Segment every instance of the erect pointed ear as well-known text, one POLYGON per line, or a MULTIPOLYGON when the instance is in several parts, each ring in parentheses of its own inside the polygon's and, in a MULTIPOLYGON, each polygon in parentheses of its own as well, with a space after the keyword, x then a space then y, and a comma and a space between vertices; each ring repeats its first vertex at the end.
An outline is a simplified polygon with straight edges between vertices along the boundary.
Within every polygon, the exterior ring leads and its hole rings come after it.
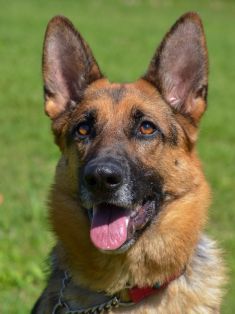
POLYGON ((102 75, 89 47, 78 32, 77 32, 72 24, 67 18, 60 16, 56 16, 48 24, 44 42, 43 59, 43 73, 45 97, 45 112, 53 119, 58 116, 70 106, 79 102, 87 85, 102 77, 102 75))
POLYGON ((196 124, 202 115, 206 108, 207 89, 208 81, 208 61, 205 37, 201 20, 199 16, 195 13, 186 13, 177 21, 166 35, 154 56, 151 62, 147 72, 143 78, 155 85, 160 92, 165 101, 177 111, 191 118, 196 124))

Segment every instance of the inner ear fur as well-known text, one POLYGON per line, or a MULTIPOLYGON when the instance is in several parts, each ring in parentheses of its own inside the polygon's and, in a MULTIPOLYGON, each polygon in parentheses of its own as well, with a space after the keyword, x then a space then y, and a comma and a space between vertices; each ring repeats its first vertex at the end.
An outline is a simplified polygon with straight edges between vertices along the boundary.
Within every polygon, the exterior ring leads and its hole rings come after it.
POLYGON ((161 94, 165 101, 177 112, 189 117, 195 124, 199 121, 206 108, 207 100, 208 76, 208 59, 206 43, 203 27, 200 17, 197 13, 190 12, 183 15, 171 28, 164 38, 152 59, 146 74, 142 77, 155 86, 161 94))
POLYGON ((43 77, 44 83, 45 109, 46 113, 53 119, 57 117, 70 106, 73 106, 79 102, 87 85, 98 79, 102 78, 102 75, 98 65, 89 47, 80 34, 74 27, 72 23, 66 18, 62 16, 56 16, 48 24, 45 36, 43 52, 43 77))

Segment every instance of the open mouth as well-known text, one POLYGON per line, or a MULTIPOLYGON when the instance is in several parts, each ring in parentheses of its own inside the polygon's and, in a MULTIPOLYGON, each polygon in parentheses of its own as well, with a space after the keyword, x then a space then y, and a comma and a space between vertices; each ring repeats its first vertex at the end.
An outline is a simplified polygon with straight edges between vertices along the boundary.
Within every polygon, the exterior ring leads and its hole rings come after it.
POLYGON ((120 250, 125 246, 127 247, 129 242, 134 242, 139 235, 143 232, 145 228, 151 221, 154 216, 155 212, 155 201, 148 201, 140 205, 138 205, 133 208, 124 207, 108 203, 102 203, 94 205, 92 209, 91 219, 91 223, 90 236, 91 240, 96 247, 101 250, 108 251, 120 250))

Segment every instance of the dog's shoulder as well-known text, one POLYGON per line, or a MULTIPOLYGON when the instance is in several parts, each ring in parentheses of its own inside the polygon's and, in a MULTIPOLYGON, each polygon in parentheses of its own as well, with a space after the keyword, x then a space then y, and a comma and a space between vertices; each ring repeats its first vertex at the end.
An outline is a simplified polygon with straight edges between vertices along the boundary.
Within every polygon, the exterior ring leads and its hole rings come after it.
MULTIPOLYGON (((165 295, 165 299, 168 303, 168 307, 169 313, 212 313, 210 314, 220 313, 220 305, 224 292, 223 288, 224 288, 226 269, 223 262, 223 253, 217 246, 216 242, 207 236, 206 235, 202 235, 188 265, 184 274, 179 278, 171 283, 168 288, 165 295), (183 308, 185 312, 181 312, 183 308), (177 308, 179 312, 176 311, 177 308)), ((164 310, 159 312, 160 313, 165 313, 164 310)))

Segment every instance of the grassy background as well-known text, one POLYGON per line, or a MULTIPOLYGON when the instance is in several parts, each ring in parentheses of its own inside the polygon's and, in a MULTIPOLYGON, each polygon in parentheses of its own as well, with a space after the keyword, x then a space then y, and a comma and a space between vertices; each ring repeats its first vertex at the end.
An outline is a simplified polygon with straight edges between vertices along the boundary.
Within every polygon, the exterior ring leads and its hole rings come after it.
POLYGON ((70 18, 79 29, 90 44, 101 67, 111 80, 124 81, 131 81, 144 72, 156 46, 172 23, 185 11, 194 10, 198 11, 203 19, 208 40, 210 59, 210 76, 209 109, 202 122, 201 137, 198 146, 205 170, 214 192, 214 201, 210 211, 209 233, 219 241, 225 252, 225 256, 230 272, 230 282, 224 303, 222 313, 235 314, 235 213, 235 131, 234 127, 235 111, 234 99, 235 95, 234 81, 235 77, 235 2, 218 0, 209 1, 137 0, 97 0, 91 1, 59 0, 14 0, 8 1, 0 0, 0 170, 1 175, 0 188, 0 313, 27 313, 44 285, 45 258, 53 244, 53 238, 50 233, 46 218, 46 197, 49 186, 52 181, 55 166, 59 153, 53 142, 48 119, 43 114, 41 75, 41 54, 43 37, 47 22, 53 15, 62 14, 70 18))

